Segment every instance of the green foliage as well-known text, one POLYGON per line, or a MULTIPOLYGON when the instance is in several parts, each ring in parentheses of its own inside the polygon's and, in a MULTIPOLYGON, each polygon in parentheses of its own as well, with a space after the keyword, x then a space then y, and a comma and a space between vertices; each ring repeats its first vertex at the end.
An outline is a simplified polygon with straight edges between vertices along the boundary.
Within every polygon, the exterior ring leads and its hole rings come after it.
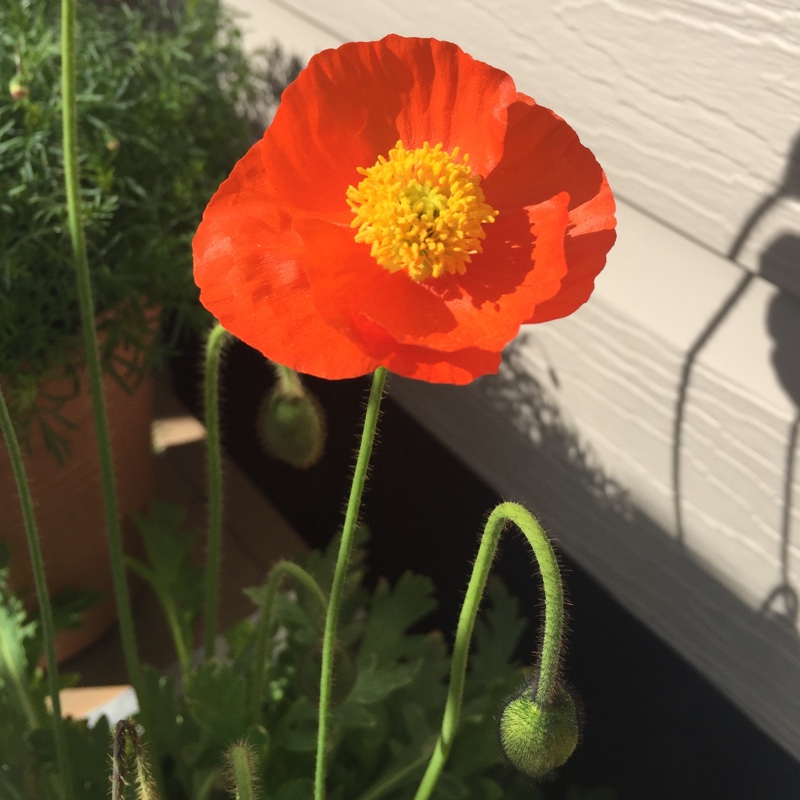
MULTIPOLYGON (((226 656, 195 665, 187 664, 180 677, 145 667, 141 704, 150 714, 143 737, 152 767, 167 787, 162 800, 230 798, 231 768, 227 755, 237 743, 246 743, 251 774, 262 796, 282 800, 307 800, 311 795, 317 731, 318 653, 322 622, 317 601, 299 584, 289 580, 280 587, 273 609, 269 670, 258 712, 254 717, 247 695, 258 667, 253 658, 255 619, 241 621, 228 635, 226 656)), ((364 585, 366 532, 359 529, 344 597, 337 660, 350 671, 342 690, 331 716, 329 791, 330 800, 396 800, 412 797, 439 733, 449 677, 449 648, 440 633, 410 633, 435 607, 431 580, 407 573, 393 586, 381 580, 372 591, 364 585)), ((515 600, 498 580, 490 583, 480 624, 476 625, 472 662, 465 689, 461 723, 448 764, 434 795, 438 800, 544 800, 558 795, 511 775, 497 741, 495 715, 502 702, 524 678, 525 670, 512 659, 524 626, 515 600)), ((23 612, 20 602, 6 591, 0 609, 0 640, 22 677, 19 685, 34 710, 29 720, 3 661, 0 665, 0 740, 0 798, 27 797, 55 767, 52 731, 46 721, 43 681, 24 656, 26 642, 36 641, 36 622, 23 612)), ((161 502, 148 517, 139 518, 149 562, 136 566, 167 606, 183 610, 182 627, 172 631, 183 640, 197 609, 200 572, 191 559, 195 534, 183 530, 184 512, 161 502)), ((110 731, 106 720, 92 728, 71 721, 66 732, 83 799, 107 798, 110 731)), ((325 549, 297 560, 327 595, 334 570, 338 540, 325 549)), ((595 797, 613 800, 613 794, 584 794, 574 787, 569 789, 568 800, 595 797)), ((263 586, 247 590, 257 606, 266 599, 263 586)), ((39 796, 50 799, 46 785, 39 796)))
POLYGON ((11 594, 7 586, 8 570, 4 567, 0 572, 0 719, 4 720, 0 732, 0 774, 10 781, 16 772, 16 782, 21 782, 26 767, 30 767, 30 744, 20 735, 20 731, 34 730, 42 722, 44 709, 41 682, 30 672, 26 655, 26 644, 35 637, 35 626, 29 619, 20 600, 11 594))
MULTIPOLYGON (((11 592, 9 585, 8 553, 0 547, 0 673, 0 797, 4 800, 21 800, 33 797, 49 800, 60 796, 52 779, 56 772, 56 754, 53 732, 49 722, 46 702, 47 688, 39 663, 42 657, 42 632, 38 617, 27 613, 21 600, 11 592)), ((104 773, 95 767, 108 759, 108 724, 104 721, 90 730, 84 722, 68 721, 66 730, 68 745, 74 759, 75 776, 85 791, 80 796, 89 800, 106 798, 108 781, 104 773)), ((75 626, 75 612, 87 606, 87 597, 66 594, 63 602, 54 602, 54 617, 57 631, 75 626)), ((73 679, 66 675, 65 683, 73 679)))
MULTIPOLYGON (((174 317, 178 326, 205 323, 191 275, 191 240, 206 202, 248 146, 250 121, 243 111, 265 82, 255 77, 243 55, 240 32, 222 10, 219 0, 193 0, 187 3, 147 0, 131 5, 93 0, 82 3, 78 20, 78 98, 81 195, 105 369, 120 377, 129 365, 115 362, 114 350, 119 344, 150 345, 149 309, 158 308, 174 317)), ((37 396, 37 380, 60 369, 73 376, 81 358, 78 302, 68 233, 62 163, 60 98, 59 7, 57 0, 19 0, 0 4, 0 74, 3 87, 18 73, 28 92, 18 99, 4 90, 0 95, 0 342, 0 375, 9 388, 13 415, 28 424, 46 409, 57 414, 58 399, 37 396)))
POLYGON ((192 638, 191 625, 200 613, 202 602, 202 584, 198 569, 193 564, 191 558, 193 548, 198 539, 198 532, 185 532, 181 527, 186 515, 185 509, 168 503, 155 501, 148 516, 135 513, 134 518, 139 529, 149 564, 132 558, 127 559, 129 566, 150 584, 157 596, 166 616, 178 657, 184 670, 188 670, 192 638))

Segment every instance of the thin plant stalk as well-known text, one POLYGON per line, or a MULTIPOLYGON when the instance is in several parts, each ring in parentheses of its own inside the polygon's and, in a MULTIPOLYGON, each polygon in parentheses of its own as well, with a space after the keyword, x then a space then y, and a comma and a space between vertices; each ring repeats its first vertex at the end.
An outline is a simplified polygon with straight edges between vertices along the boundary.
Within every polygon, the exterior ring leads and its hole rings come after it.
POLYGON ((112 452, 102 380, 102 371, 95 322, 95 311, 79 195, 75 46, 76 0, 62 0, 61 8, 62 20, 61 44, 62 68, 62 104, 65 184, 69 229, 76 271, 76 278, 95 430, 97 436, 108 541, 116 606, 125 661, 130 680, 139 696, 142 683, 126 572, 112 452))
POLYGON ((250 689, 249 705, 253 723, 259 723, 264 686, 269 669, 269 638, 274 602, 281 581, 285 576, 290 576, 307 589, 314 600, 320 621, 325 620, 328 603, 326 596, 313 577, 304 569, 293 562, 283 560, 274 565, 266 581, 263 600, 254 635, 254 668, 253 679, 250 689))
POLYGON ((26 476, 22 454, 3 393, 0 388, 0 426, 7 446, 20 500, 25 532, 42 624, 48 686, 52 707, 52 720, 59 776, 63 789, 63 800, 70 800, 74 797, 72 769, 61 712, 58 672, 55 648, 55 629, 52 606, 47 588, 44 566, 32 499, 26 476))
POLYGON ((449 756, 458 727, 470 645, 474 625, 501 534, 507 522, 512 522, 522 531, 534 552, 542 578, 545 602, 544 632, 539 663, 539 675, 535 703, 546 706, 552 699, 558 685, 564 623, 564 602, 561 575, 553 548, 537 520, 523 507, 515 503, 505 502, 496 507, 490 515, 485 526, 460 615, 454 644, 448 692, 441 730, 435 748, 416 794, 414 800, 429 800, 449 756))
POLYGON ((229 334, 218 322, 212 329, 206 342, 204 378, 204 399, 208 480, 208 532, 204 582, 204 650, 206 659, 210 659, 214 653, 218 617, 219 595, 219 579, 221 556, 223 510, 223 489, 219 410, 219 379, 222 348, 229 338, 229 334))
POLYGON ((359 450, 348 502, 327 610, 323 641, 320 685, 319 716, 314 788, 314 800, 324 800, 328 741, 327 737, 331 698, 334 653, 339 614, 351 551, 353 546, 362 496, 375 437, 381 402, 387 373, 385 368, 379 367, 374 373, 365 415, 359 450))

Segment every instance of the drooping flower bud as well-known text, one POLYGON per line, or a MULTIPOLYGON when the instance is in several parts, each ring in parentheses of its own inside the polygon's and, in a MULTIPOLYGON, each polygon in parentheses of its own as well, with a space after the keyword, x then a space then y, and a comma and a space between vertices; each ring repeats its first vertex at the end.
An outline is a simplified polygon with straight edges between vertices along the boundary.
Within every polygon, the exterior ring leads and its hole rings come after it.
POLYGON ((508 761, 521 772, 531 778, 540 778, 565 763, 575 750, 580 736, 580 716, 578 706, 570 691, 562 686, 556 690, 554 699, 546 705, 535 702, 536 680, 525 683, 519 693, 507 699, 501 711, 498 724, 501 747, 508 761))
POLYGON ((265 398, 257 417, 257 431, 263 447, 268 454, 300 469, 305 469, 314 465, 323 453, 326 434, 324 415, 316 399, 305 390, 295 372, 295 379, 289 385, 281 379, 265 398))

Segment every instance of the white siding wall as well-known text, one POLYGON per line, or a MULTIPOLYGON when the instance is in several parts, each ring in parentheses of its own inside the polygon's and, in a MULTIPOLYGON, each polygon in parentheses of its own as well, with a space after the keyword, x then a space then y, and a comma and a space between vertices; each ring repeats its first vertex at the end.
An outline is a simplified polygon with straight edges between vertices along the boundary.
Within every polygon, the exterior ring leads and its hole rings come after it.
MULTIPOLYGON (((293 12, 323 28, 327 38, 313 37, 301 46, 305 53, 346 40, 379 38, 388 33, 431 36, 457 42, 469 53, 511 73, 520 89, 567 118, 597 154, 620 197, 720 254, 728 254, 754 209, 789 178, 780 201, 753 234, 739 260, 757 270, 760 252, 777 232, 786 229, 798 232, 800 205, 800 10, 797 0, 754 0, 748 3, 707 0, 512 0, 491 3, 468 0, 333 3, 328 0, 236 0, 263 15, 293 12), (794 142, 797 148, 792 176, 785 175, 794 142)), ((800 268, 781 263, 800 295, 800 268)))
POLYGON ((800 8, 795 0, 726 3, 709 0, 577 0, 483 3, 474 0, 330 3, 326 0, 233 0, 233 6, 253 12, 248 28, 254 45, 276 37, 304 57, 348 39, 374 39, 390 32, 441 37, 513 75, 519 88, 565 117, 600 158, 620 199, 619 240, 591 302, 569 319, 528 329, 511 348, 500 379, 484 379, 464 390, 395 380, 390 389, 416 416, 499 490, 538 509, 566 549, 630 609, 680 651, 791 752, 800 757, 800 644, 796 603, 800 586, 800 73, 800 8))

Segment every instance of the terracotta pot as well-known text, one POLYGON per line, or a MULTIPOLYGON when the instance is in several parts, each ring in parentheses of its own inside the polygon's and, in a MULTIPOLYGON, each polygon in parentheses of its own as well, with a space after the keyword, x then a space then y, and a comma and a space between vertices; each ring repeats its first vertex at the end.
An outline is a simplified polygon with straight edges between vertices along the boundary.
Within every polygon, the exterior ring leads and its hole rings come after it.
MULTIPOLYGON (((24 453, 28 480, 33 496, 49 591, 51 596, 64 589, 89 589, 101 593, 101 602, 86 612, 80 629, 62 632, 57 639, 58 660, 64 660, 75 654, 108 630, 116 619, 104 514, 98 453, 86 372, 83 368, 79 373, 80 391, 75 395, 75 380, 63 378, 40 384, 41 396, 70 397, 60 409, 60 414, 76 426, 76 430, 67 430, 71 451, 61 465, 45 444, 41 430, 35 424, 31 430, 29 452, 24 453)), ((126 392, 112 376, 104 375, 105 395, 116 471, 117 493, 126 549, 137 549, 138 533, 131 517, 131 511, 147 509, 154 492, 154 468, 151 438, 154 386, 152 374, 123 376, 132 392, 126 392)), ((0 539, 7 541, 11 551, 11 586, 35 608, 35 591, 16 488, 6 448, 0 437, 0 539)), ((137 354, 120 350, 119 355, 129 360, 137 354)))

